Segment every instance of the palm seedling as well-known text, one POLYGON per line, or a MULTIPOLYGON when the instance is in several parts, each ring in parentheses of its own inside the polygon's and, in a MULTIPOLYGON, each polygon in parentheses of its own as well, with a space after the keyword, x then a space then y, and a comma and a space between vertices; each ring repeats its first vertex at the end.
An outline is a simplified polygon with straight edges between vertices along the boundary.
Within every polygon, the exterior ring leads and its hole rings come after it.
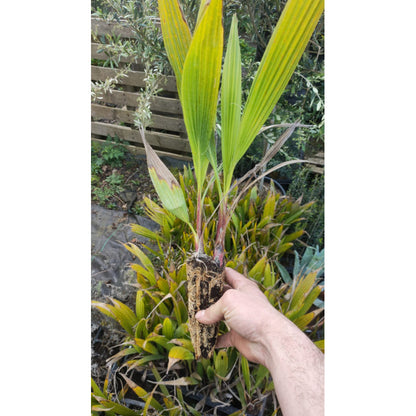
MULTIPOLYGON (((195 313, 217 301, 223 292, 224 272, 224 242, 226 229, 238 200, 249 186, 244 184, 233 199, 229 199, 230 189, 244 182, 233 183, 233 173, 236 166, 262 128, 284 90, 300 59, 323 11, 323 0, 289 0, 274 30, 251 87, 246 103, 242 109, 241 65, 240 50, 236 16, 233 16, 224 62, 222 67, 223 47, 222 0, 202 0, 195 29, 192 35, 178 0, 158 0, 163 38, 168 57, 176 76, 178 90, 191 149, 197 186, 197 207, 196 224, 191 224, 185 199, 181 186, 146 141, 143 127, 141 131, 146 151, 149 172, 156 190, 165 208, 189 225, 195 240, 195 252, 187 259, 188 299, 189 329, 196 357, 210 358, 215 344, 219 325, 202 325, 195 320, 195 313), (210 165, 220 197, 215 245, 213 257, 204 254, 203 239, 204 228, 209 219, 203 217, 204 186, 210 165), (217 162, 217 153, 215 145, 215 125, 222 66, 221 96, 221 166, 217 162)), ((251 184, 286 164, 300 162, 296 161, 285 162, 268 170, 254 180, 252 176, 266 165, 300 124, 293 124, 274 144, 261 162, 242 179, 252 179, 251 184)))

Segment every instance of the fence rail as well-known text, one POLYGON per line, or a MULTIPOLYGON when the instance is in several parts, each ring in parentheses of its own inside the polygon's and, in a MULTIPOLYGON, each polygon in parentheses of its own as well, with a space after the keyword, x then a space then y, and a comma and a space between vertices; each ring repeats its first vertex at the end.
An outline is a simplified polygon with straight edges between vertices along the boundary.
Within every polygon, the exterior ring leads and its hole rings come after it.
POLYGON ((309 160, 316 163, 318 165, 312 164, 306 164, 307 167, 313 172, 319 174, 323 174, 324 172, 324 163, 325 165, 324 158, 324 152, 319 152, 312 156, 307 159, 309 160))
MULTIPOLYGON (((104 43, 97 43, 97 38, 105 43, 107 34, 117 35, 122 39, 134 39, 134 34, 130 28, 123 24, 106 22, 100 19, 92 18, 91 23, 92 32, 98 36, 92 37, 91 48, 91 58, 96 60, 91 66, 91 81, 105 81, 111 78, 115 78, 126 64, 133 64, 124 77, 119 78, 116 87, 111 91, 100 94, 91 104, 91 134, 94 141, 104 142, 108 136, 115 137, 127 142, 130 149, 139 154, 145 153, 141 137, 134 125, 134 114, 141 89, 145 86, 145 72, 143 72, 144 64, 133 57, 121 57, 119 68, 112 68, 101 66, 99 61, 107 60, 104 43)), ((159 85, 161 92, 151 100, 150 107, 152 114, 151 122, 146 131, 146 139, 160 156, 168 156, 183 160, 191 160, 191 153, 183 118, 182 108, 178 97, 175 76, 166 76, 160 80, 159 85)))

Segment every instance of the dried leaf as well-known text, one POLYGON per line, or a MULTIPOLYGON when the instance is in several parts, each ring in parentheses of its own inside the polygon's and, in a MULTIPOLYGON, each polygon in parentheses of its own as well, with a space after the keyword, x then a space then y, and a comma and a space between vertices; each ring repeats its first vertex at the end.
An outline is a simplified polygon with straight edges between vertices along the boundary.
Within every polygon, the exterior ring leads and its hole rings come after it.
POLYGON ((144 134, 142 134, 142 138, 145 148, 149 173, 155 189, 165 208, 183 221, 189 224, 189 215, 184 195, 180 185, 174 176, 151 147, 145 138, 144 134))

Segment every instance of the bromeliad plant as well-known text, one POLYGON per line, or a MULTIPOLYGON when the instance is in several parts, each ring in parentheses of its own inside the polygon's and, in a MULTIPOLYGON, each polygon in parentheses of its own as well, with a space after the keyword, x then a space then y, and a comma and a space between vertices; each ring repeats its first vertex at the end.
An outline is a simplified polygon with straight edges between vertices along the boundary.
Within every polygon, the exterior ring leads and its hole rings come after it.
MULTIPOLYGON (((203 396, 242 409, 237 414, 247 414, 253 407, 271 403, 274 390, 270 375, 265 367, 250 363, 233 348, 215 351, 210 359, 195 360, 194 348, 189 337, 185 261, 188 253, 193 247, 193 234, 185 224, 167 210, 150 199, 145 199, 147 215, 161 227, 156 233, 138 224, 132 224, 132 232, 147 239, 147 243, 137 244, 134 239, 124 245, 136 259, 131 266, 137 275, 136 303, 129 306, 115 299, 105 302, 93 302, 94 307, 119 323, 126 333, 126 338, 115 355, 108 360, 108 366, 113 374, 100 391, 93 382, 93 409, 110 412, 117 407, 117 414, 128 414, 121 406, 138 404, 138 400, 154 409, 160 414, 208 415, 200 402, 197 406, 191 397, 194 392, 203 392, 203 396), (124 397, 129 386, 137 396, 134 403, 124 397), (160 404, 166 407, 165 413, 159 411, 160 404), (170 413, 174 407, 177 413, 170 413)), ((279 264, 286 251, 303 232, 302 218, 310 206, 280 195, 272 189, 260 197, 256 185, 239 201, 226 235, 227 265, 255 280, 272 305, 283 313, 315 341, 317 332, 323 325, 323 309, 314 307, 321 290, 318 278, 322 262, 312 261, 309 255, 300 261, 301 268, 295 267, 289 282, 282 282, 279 264), (307 262, 309 267, 302 267, 307 262)), ((196 217, 196 180, 191 170, 187 169, 179 178, 180 188, 185 189, 191 224, 196 217)), ((207 216, 211 213, 219 199, 217 188, 210 182, 204 200, 207 216)), ((204 231, 204 243, 207 253, 212 253, 216 227, 212 225, 204 231)), ((129 409, 130 414, 141 415, 147 413, 129 409)), ((226 325, 221 323, 220 332, 227 332, 226 325)), ((323 349, 323 339, 315 343, 323 349)))
MULTIPOLYGON (((215 127, 223 51, 222 0, 202 0, 194 33, 192 35, 178 0, 158 0, 163 38, 168 57, 176 76, 178 90, 191 149, 197 186, 196 222, 191 223, 185 198, 181 186, 145 140, 144 128, 140 128, 147 155, 149 172, 156 190, 165 208, 189 226, 194 236, 196 250, 187 260, 189 326, 196 357, 208 358, 212 356, 219 325, 200 325, 195 318, 195 313, 200 309, 206 308, 219 299, 223 291, 225 240, 228 225, 239 200, 247 189, 244 185, 231 201, 230 193, 233 188, 233 173, 236 166, 262 128, 284 90, 299 61, 323 11, 323 0, 289 0, 271 37, 250 90, 245 106, 242 111, 241 64, 237 19, 233 16, 222 72, 221 95, 221 150, 222 164, 218 166, 215 142, 215 127), (218 206, 218 216, 213 258, 204 253, 203 235, 209 221, 204 212, 203 201, 209 164, 212 169, 220 198, 218 206)), ((265 166, 284 143, 298 125, 295 124, 272 146, 262 162, 253 170, 252 175, 265 166)), ((255 181, 286 164, 301 162, 296 160, 281 164, 260 175, 255 181)))

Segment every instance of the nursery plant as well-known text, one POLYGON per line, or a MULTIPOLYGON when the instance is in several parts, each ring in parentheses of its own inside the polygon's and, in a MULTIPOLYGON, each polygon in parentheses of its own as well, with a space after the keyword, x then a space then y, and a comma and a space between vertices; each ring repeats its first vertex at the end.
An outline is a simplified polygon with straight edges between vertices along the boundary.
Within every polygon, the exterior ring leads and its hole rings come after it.
MULTIPOLYGON (((132 232, 147 238, 145 245, 132 242, 124 244, 136 261, 130 265, 137 275, 136 304, 128 305, 112 298, 107 302, 92 302, 95 308, 119 323, 127 336, 115 355, 108 359, 109 374, 101 388, 93 381, 93 410, 135 415, 146 414, 145 408, 154 409, 157 414, 207 414, 203 404, 204 398, 210 398, 219 405, 238 408, 237 414, 255 414, 262 405, 273 407, 274 389, 268 370, 262 366, 249 362, 233 348, 215 351, 210 359, 195 359, 195 351, 189 336, 186 283, 187 279, 185 261, 188 253, 193 247, 193 233, 187 225, 164 208, 150 199, 145 199, 147 215, 161 226, 155 233, 138 224, 132 224, 132 232)), ((322 308, 313 306, 321 291, 319 278, 321 263, 308 261, 309 268, 295 269, 289 282, 282 282, 278 266, 281 259, 303 232, 303 219, 310 206, 281 195, 272 188, 265 193, 255 185, 238 203, 226 234, 227 265, 255 280, 272 305, 284 314, 323 348, 323 340, 314 336, 322 324, 322 308)), ((185 193, 191 224, 196 218, 197 189, 195 176, 189 168, 177 180, 185 193)), ((208 178, 204 200, 208 216, 212 213, 219 200, 218 189, 208 178)), ((215 219, 203 233, 203 243, 207 253, 213 253, 212 241, 215 236, 215 219)), ((222 322, 220 332, 228 330, 222 322)))
MULTIPOLYGON (((235 182, 233 177, 234 169, 262 128, 284 90, 299 61, 323 11, 323 0, 288 0, 265 51, 245 104, 242 109, 241 64, 237 17, 233 17, 223 64, 222 0, 201 1, 195 30, 192 35, 178 0, 158 0, 163 38, 168 57, 176 76, 178 90, 191 149, 197 186, 196 219, 191 222, 183 190, 178 182, 145 140, 144 125, 140 129, 147 156, 149 172, 156 190, 165 208, 189 226, 194 238, 194 252, 187 257, 186 268, 188 287, 188 302, 189 328, 196 358, 211 358, 216 341, 218 325, 201 325, 195 318, 195 313, 217 301, 223 292, 225 256, 225 242, 227 230, 238 202, 249 188, 245 181, 235 182), (213 173, 213 180, 218 190, 219 200, 215 210, 217 217, 213 257, 205 254, 203 235, 210 221, 205 212, 204 199, 209 165, 213 173), (221 75, 220 114, 221 164, 217 162, 215 130, 221 75)), ((282 163, 252 179, 278 151, 299 124, 294 123, 269 150, 265 157, 244 179, 249 181, 251 186, 262 177, 283 166, 301 161, 295 160, 282 163)))

